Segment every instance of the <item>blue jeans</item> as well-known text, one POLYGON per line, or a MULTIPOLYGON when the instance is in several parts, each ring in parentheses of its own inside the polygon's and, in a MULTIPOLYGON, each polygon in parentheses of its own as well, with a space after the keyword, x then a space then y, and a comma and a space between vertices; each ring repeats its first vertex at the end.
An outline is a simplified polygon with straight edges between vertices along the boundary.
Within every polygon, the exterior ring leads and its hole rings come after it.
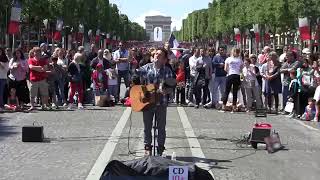
POLYGON ((286 105, 288 99, 289 91, 289 86, 282 86, 282 94, 283 98, 282 96, 283 99, 282 104, 282 108, 284 109, 286 105))
POLYGON ((109 95, 115 96, 113 97, 116 99, 118 99, 117 95, 118 97, 118 85, 109 85, 108 88, 109 95))
POLYGON ((218 88, 220 92, 220 100, 223 96, 225 91, 226 85, 226 77, 215 77, 213 84, 212 97, 212 103, 213 105, 218 103, 219 99, 218 100, 219 95, 218 88))
POLYGON ((157 121, 158 132, 157 141, 159 146, 164 146, 166 137, 166 121, 167 107, 164 105, 159 105, 161 106, 151 107, 143 111, 144 132, 144 144, 147 145, 151 145, 152 143, 152 130, 154 118, 155 117, 157 121))
POLYGON ((66 103, 66 101, 64 89, 65 85, 65 80, 63 79, 58 80, 55 84, 56 88, 56 96, 57 94, 59 104, 63 105, 61 104, 66 103))
POLYGON ((4 106, 4 94, 5 86, 7 83, 7 79, 0 79, 0 107, 3 108, 4 106))

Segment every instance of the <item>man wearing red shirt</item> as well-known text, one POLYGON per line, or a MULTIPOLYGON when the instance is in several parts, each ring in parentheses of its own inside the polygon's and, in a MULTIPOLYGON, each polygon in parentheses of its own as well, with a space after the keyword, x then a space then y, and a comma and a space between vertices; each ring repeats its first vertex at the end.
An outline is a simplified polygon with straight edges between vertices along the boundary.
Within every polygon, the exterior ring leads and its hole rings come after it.
POLYGON ((47 78, 47 74, 46 72, 48 63, 47 59, 41 59, 41 49, 37 47, 35 48, 34 49, 34 58, 30 58, 28 61, 29 66, 30 70, 30 81, 31 85, 30 90, 31 104, 30 111, 35 109, 34 104, 34 100, 38 93, 39 92, 40 92, 42 103, 42 107, 43 109, 47 109, 48 99, 48 84, 46 78, 47 78))

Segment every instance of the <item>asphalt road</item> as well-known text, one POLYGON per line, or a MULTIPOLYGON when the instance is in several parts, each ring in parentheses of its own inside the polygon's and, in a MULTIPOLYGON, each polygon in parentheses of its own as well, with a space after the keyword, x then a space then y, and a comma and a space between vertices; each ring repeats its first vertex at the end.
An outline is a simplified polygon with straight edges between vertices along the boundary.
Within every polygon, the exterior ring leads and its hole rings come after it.
MULTIPOLYGON (((166 153, 169 157, 174 151, 177 155, 177 161, 192 162, 205 164, 207 169, 211 171, 216 179, 220 180, 239 179, 265 180, 269 179, 280 180, 288 179, 293 180, 299 180, 303 179, 316 180, 320 174, 320 135, 319 124, 314 122, 303 122, 287 118, 281 115, 270 115, 266 118, 255 119, 254 114, 238 113, 232 114, 219 112, 214 110, 198 109, 172 106, 168 108, 167 127, 166 153), (286 149, 269 155, 262 145, 256 150, 244 144, 240 146, 236 141, 250 131, 255 120, 272 123, 274 129, 279 132, 282 142, 286 149)), ((88 107, 84 110, 44 112, 40 111, 32 113, 5 113, 0 115, 0 178, 5 180, 18 179, 34 180, 41 179, 63 180, 78 179, 86 179, 91 171, 99 166, 100 153, 105 152, 104 157, 109 160, 131 160, 143 156, 143 131, 142 114, 133 112, 130 117, 124 114, 131 111, 123 107, 101 108, 88 107), (21 127, 27 125, 31 125, 35 121, 40 125, 44 125, 44 133, 49 142, 43 143, 21 143, 21 127)))

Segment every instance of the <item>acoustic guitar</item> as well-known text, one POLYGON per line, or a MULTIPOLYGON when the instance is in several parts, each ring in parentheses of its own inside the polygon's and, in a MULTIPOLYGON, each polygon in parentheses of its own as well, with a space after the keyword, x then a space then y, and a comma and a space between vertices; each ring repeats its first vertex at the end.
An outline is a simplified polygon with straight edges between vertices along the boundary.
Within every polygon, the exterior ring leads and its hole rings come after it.
POLYGON ((142 111, 147 108, 156 103, 157 89, 155 85, 154 84, 150 84, 148 85, 136 85, 132 86, 130 92, 131 106, 133 111, 138 112, 142 111))
POLYGON ((174 88, 176 85, 176 80, 173 78, 169 78, 159 85, 150 84, 148 85, 136 85, 132 86, 130 92, 131 106, 133 111, 138 112, 142 111, 147 108, 153 105, 154 105, 160 101, 161 94, 158 89, 162 89, 165 90, 168 94, 170 91, 170 89, 174 88))

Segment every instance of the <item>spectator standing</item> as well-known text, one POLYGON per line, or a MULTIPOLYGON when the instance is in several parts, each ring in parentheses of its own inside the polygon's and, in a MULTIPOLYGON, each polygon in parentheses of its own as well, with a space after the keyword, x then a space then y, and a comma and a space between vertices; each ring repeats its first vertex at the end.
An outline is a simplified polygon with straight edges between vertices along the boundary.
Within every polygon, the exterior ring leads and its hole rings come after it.
POLYGON ((241 81, 240 80, 240 75, 242 71, 243 67, 243 62, 240 57, 241 52, 239 48, 235 48, 231 51, 232 56, 226 59, 225 64, 224 70, 227 72, 226 85, 226 89, 224 93, 223 100, 223 104, 222 111, 226 111, 226 106, 229 94, 232 87, 232 92, 233 100, 232 105, 233 105, 231 113, 232 112, 237 111, 237 106, 238 89, 239 91, 241 81))
POLYGON ((204 62, 205 74, 205 86, 203 88, 203 94, 202 101, 202 105, 206 105, 207 103, 211 101, 209 88, 209 84, 211 80, 212 76, 213 69, 212 64, 212 59, 208 56, 209 51, 205 49, 201 49, 200 52, 202 58, 203 64, 204 62))
MULTIPOLYGON (((125 48, 122 42, 119 43, 119 48, 118 50, 114 52, 114 60, 117 64, 118 76, 118 89, 119 89, 117 98, 120 98, 120 90, 121 80, 123 77, 126 88, 128 88, 130 84, 129 70, 129 51, 125 49, 125 48)), ((119 101, 119 99, 115 100, 118 101, 119 101)))
POLYGON ((262 105, 261 98, 260 88, 256 77, 256 72, 255 65, 251 63, 250 59, 248 58, 246 58, 244 62, 244 66, 243 71, 244 80, 243 82, 244 84, 247 101, 247 112, 252 110, 255 108, 252 106, 254 101, 256 102, 256 108, 261 108, 262 105))
POLYGON ((275 112, 278 113, 279 99, 279 93, 281 93, 281 79, 280 70, 281 66, 279 60, 278 62, 278 57, 276 53, 275 52, 271 52, 268 57, 268 61, 265 63, 266 69, 265 73, 262 75, 265 80, 265 91, 264 91, 267 98, 268 107, 268 111, 271 112, 272 110, 272 96, 274 97, 275 107, 275 112))
POLYGON ((102 64, 103 66, 103 70, 105 70, 109 68, 110 68, 110 63, 107 59, 106 60, 103 56, 104 51, 101 48, 98 52, 98 56, 96 57, 92 60, 90 65, 92 69, 96 69, 97 64, 102 64))
POLYGON ((7 83, 7 74, 9 70, 9 62, 4 50, 1 47, 0 50, 0 110, 3 110, 4 108, 5 101, 7 101, 4 96, 4 93, 5 87, 7 83))
POLYGON ((95 45, 96 44, 91 44, 90 49, 90 51, 88 55, 87 60, 88 61, 87 64, 89 65, 93 59, 97 57, 98 56, 97 49, 95 45))
POLYGON ((65 50, 61 48, 60 48, 58 52, 57 68, 59 68, 61 74, 58 80, 58 84, 56 85, 57 95, 58 101, 60 105, 68 106, 67 105, 67 96, 65 92, 65 91, 68 92, 68 87, 66 90, 65 86, 69 87, 68 86, 67 78, 67 74, 69 62, 68 58, 66 57, 65 50))
POLYGON ((219 99, 221 100, 224 94, 226 86, 226 77, 227 73, 224 68, 225 66, 225 62, 227 58, 226 54, 225 49, 224 47, 219 47, 219 53, 213 58, 212 62, 215 73, 212 90, 212 106, 215 107, 218 103, 219 99))
POLYGON ((49 86, 48 88, 49 92, 49 97, 51 101, 51 106, 53 109, 57 109, 58 108, 57 103, 57 91, 56 87, 58 87, 59 79, 63 78, 62 77, 62 67, 57 64, 58 59, 57 55, 54 54, 52 58, 51 59, 52 62, 49 64, 48 69, 47 71, 48 75, 47 81, 49 86))
POLYGON ((300 110, 299 109, 299 95, 301 87, 300 83, 297 78, 297 72, 295 70, 291 70, 289 73, 290 75, 291 81, 289 85, 289 90, 288 99, 289 101, 294 103, 294 106, 292 111, 289 115, 290 118, 296 117, 300 110))
POLYGON ((27 73, 29 70, 28 63, 24 57, 23 52, 19 49, 18 49, 13 53, 13 57, 10 61, 9 64, 10 73, 8 77, 9 77, 9 89, 15 88, 14 89, 16 90, 16 94, 19 100, 19 104, 20 104, 22 109, 24 104, 28 104, 30 101, 29 93, 29 89, 27 85, 27 73))
POLYGON ((289 85, 291 81, 290 76, 290 71, 294 70, 298 70, 297 69, 299 65, 298 61, 296 61, 296 57, 297 58, 295 53, 291 51, 288 51, 286 54, 286 60, 283 64, 280 70, 280 71, 283 75, 282 88, 282 98, 283 96, 282 103, 282 108, 283 110, 286 105, 287 101, 289 92, 289 85))
POLYGON ((69 104, 68 109, 72 109, 74 100, 73 98, 77 91, 78 93, 78 109, 83 109, 83 82, 82 78, 84 69, 84 66, 81 64, 80 63, 83 57, 83 55, 79 53, 77 53, 74 55, 74 59, 70 64, 68 68, 68 71, 70 79, 70 85, 69 104))
MULTIPOLYGON (((93 71, 92 75, 93 91, 95 96, 107 95, 108 89, 108 77, 106 71, 104 71, 103 66, 103 65, 99 63, 96 65, 96 69, 93 71)), ((95 102, 96 105, 99 102, 95 102)))
POLYGON ((176 103, 179 105, 185 105, 186 101, 185 100, 185 80, 186 82, 185 75, 185 69, 183 60, 180 60, 179 66, 176 73, 176 79, 177 83, 176 92, 176 103))
POLYGON ((188 106, 194 106, 194 97, 193 99, 195 85, 194 83, 196 82, 195 79, 197 72, 197 62, 201 60, 200 51, 200 49, 196 48, 194 51, 194 52, 193 56, 189 58, 190 76, 190 88, 188 96, 189 103, 188 106))
POLYGON ((47 104, 48 106, 48 89, 47 76, 46 71, 48 67, 48 60, 45 55, 42 59, 41 53, 41 49, 37 47, 35 48, 34 49, 34 57, 29 59, 28 61, 30 72, 30 84, 31 82, 30 92, 31 106, 28 111, 30 111, 35 109, 34 102, 35 98, 38 94, 39 91, 40 93, 42 103, 42 107, 43 111, 48 109, 47 104))
MULTIPOLYGON (((113 96, 115 100, 118 100, 119 99, 118 94, 119 89, 118 88, 118 74, 116 68, 116 64, 117 63, 113 62, 110 67, 107 71, 108 79, 108 85, 109 95, 112 95, 113 96)), ((114 102, 117 103, 117 102, 118 101, 114 102)))

